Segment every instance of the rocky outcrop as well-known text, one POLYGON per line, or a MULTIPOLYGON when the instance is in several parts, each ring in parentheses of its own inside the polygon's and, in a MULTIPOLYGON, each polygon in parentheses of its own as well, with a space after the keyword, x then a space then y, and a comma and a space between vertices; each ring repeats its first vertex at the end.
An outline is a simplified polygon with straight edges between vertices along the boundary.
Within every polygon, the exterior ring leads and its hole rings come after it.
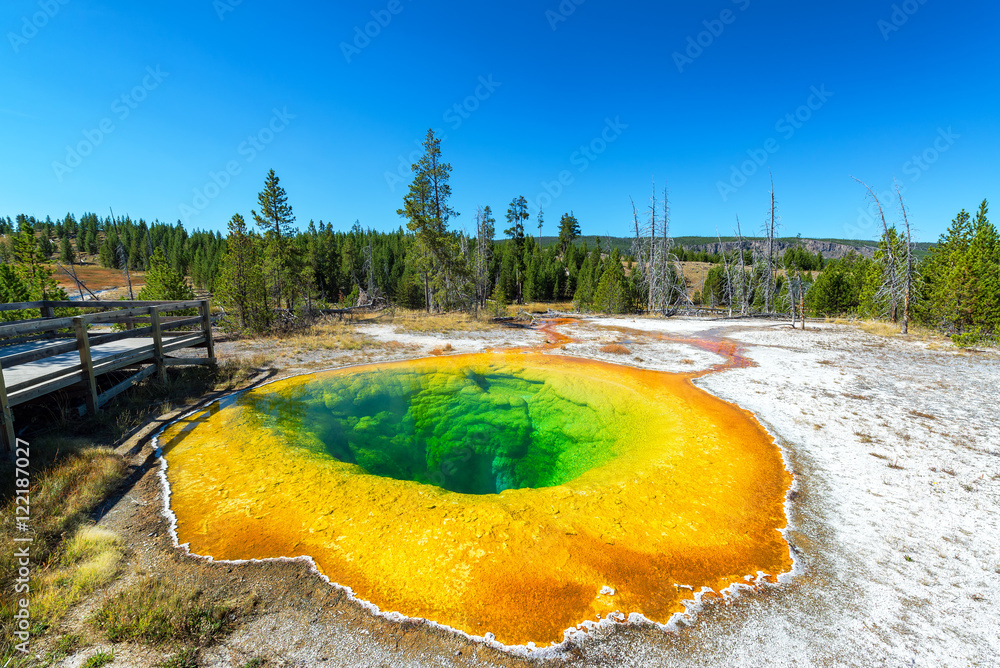
MULTIPOLYGON (((811 253, 822 252, 824 259, 838 259, 842 258, 852 251, 867 257, 872 257, 876 249, 876 245, 868 245, 860 247, 829 241, 806 239, 798 241, 774 240, 775 255, 780 255, 790 248, 800 244, 811 253)), ((685 246, 686 250, 716 254, 733 250, 739 247, 739 242, 728 241, 689 246, 685 246)), ((761 239, 745 240, 741 246, 745 249, 756 248, 760 250, 766 249, 767 244, 766 240, 761 239)))

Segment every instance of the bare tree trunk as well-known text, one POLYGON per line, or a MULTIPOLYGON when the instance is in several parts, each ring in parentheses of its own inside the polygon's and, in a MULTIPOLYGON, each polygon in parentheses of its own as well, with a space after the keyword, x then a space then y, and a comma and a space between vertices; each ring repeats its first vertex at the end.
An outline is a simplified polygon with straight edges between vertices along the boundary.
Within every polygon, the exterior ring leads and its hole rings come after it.
POLYGON ((908 329, 910 318, 910 311, 914 273, 914 268, 912 254, 912 242, 911 229, 908 219, 907 210, 901 194, 898 182, 896 182, 895 186, 901 209, 906 230, 906 265, 904 277, 904 292, 903 296, 904 304, 903 318, 901 332, 903 334, 908 334, 908 329))
POLYGON ((775 197, 772 174, 770 196, 771 200, 770 211, 770 218, 767 233, 767 281, 765 295, 765 311, 768 313, 773 313, 773 254, 776 208, 775 197))
POLYGON ((649 245, 650 251, 650 265, 649 270, 650 279, 649 284, 648 307, 648 311, 651 312, 655 309, 655 299, 654 295, 655 291, 655 278, 657 273, 655 240, 656 224, 656 201, 655 178, 652 189, 650 239, 649 245))
POLYGON ((889 316, 893 323, 898 322, 898 278, 896 266, 896 249, 892 240, 881 203, 872 188, 856 177, 852 177, 855 181, 864 186, 877 206, 881 220, 883 224, 886 259, 886 270, 880 290, 881 295, 888 297, 889 301, 889 316))
POLYGON ((741 224, 737 215, 737 226, 736 230, 737 234, 739 250, 739 262, 738 266, 740 274, 740 307, 741 315, 749 315, 748 295, 749 289, 748 279, 750 278, 747 276, 745 258, 743 245, 744 243, 741 231, 741 224))
POLYGON ((430 290, 429 284, 428 273, 425 271, 423 274, 424 278, 425 290, 425 301, 428 314, 431 313, 432 308, 430 290))
MULTIPOLYGON (((731 318, 733 314, 733 303, 734 299, 733 290, 733 280, 730 268, 730 264, 726 253, 721 241, 721 237, 717 231, 717 238, 719 243, 719 247, 722 252, 722 256, 724 265, 724 269, 726 277, 726 292, 728 295, 728 314, 731 318)), ((702 301, 704 302, 704 289, 703 291, 702 301)))
POLYGON ((803 332, 806 328, 805 303, 805 297, 804 288, 802 282, 801 273, 798 277, 799 289, 800 311, 801 323, 803 332))

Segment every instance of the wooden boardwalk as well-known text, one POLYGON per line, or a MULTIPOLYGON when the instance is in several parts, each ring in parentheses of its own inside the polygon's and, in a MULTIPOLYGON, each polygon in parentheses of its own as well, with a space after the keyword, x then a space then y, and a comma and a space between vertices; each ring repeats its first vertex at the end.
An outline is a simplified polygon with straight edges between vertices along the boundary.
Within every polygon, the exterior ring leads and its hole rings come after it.
POLYGON ((63 389, 79 386, 85 398, 80 411, 96 412, 105 403, 137 382, 154 374, 164 379, 167 366, 216 363, 208 300, 181 302, 54 302, 50 301, 0 305, 0 312, 40 310, 41 318, 0 324, 0 417, 4 444, 9 451, 15 442, 13 407, 63 389), (98 378, 105 374, 131 368, 132 374, 98 394, 98 378), (171 354, 185 349, 201 347, 208 351, 205 357, 179 357, 171 354), (93 326, 120 324, 127 329, 119 332, 92 332, 93 326), (71 309, 91 311, 85 314, 55 317, 56 309, 72 313, 71 309), (200 315, 173 317, 167 314, 183 310, 197 310, 200 315))

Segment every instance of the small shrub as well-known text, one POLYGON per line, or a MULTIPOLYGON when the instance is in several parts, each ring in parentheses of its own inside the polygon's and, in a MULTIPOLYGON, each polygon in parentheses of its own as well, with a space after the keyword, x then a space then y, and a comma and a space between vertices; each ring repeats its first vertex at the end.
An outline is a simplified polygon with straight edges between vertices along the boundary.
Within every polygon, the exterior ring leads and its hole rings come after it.
POLYGON ((198 668, 198 654, 197 649, 191 648, 187 648, 160 664, 160 668, 198 668))
POLYGON ((93 615, 92 620, 112 642, 137 641, 156 645, 171 641, 179 641, 204 646, 208 645, 228 630, 230 616, 236 611, 232 607, 200 601, 199 592, 179 592, 176 586, 153 578, 145 578, 109 598, 93 615))
POLYGON ((969 347, 983 345, 996 346, 1000 340, 996 335, 983 328, 977 327, 967 332, 956 334, 951 337, 953 344, 959 347, 969 347))
POLYGON ((113 662, 114 658, 113 653, 109 652, 99 651, 97 653, 91 656, 82 664, 81 668, 99 668, 113 662))

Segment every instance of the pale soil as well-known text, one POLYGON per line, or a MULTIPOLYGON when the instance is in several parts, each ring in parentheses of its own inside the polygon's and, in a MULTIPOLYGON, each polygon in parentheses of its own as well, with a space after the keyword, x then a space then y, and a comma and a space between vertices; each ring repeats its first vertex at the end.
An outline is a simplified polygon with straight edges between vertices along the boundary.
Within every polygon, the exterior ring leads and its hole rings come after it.
MULTIPOLYGON (((837 666, 1000 666, 1000 419, 996 418, 1000 362, 996 354, 930 349, 926 344, 871 336, 847 327, 823 324, 802 332, 772 322, 621 319, 593 319, 558 330, 580 340, 551 351, 673 371, 701 370, 719 362, 718 356, 660 337, 687 338, 708 332, 740 341, 755 367, 711 374, 696 381, 700 386, 753 412, 776 438, 796 479, 788 508, 797 573, 786 582, 690 613, 672 632, 644 623, 596 629, 591 636, 531 658, 470 641, 460 635, 418 623, 397 623, 376 617, 297 563, 215 564, 189 558, 172 546, 161 511, 163 498, 146 432, 132 442, 139 466, 134 486, 111 504, 100 524, 125 536, 130 546, 125 582, 137 572, 161 573, 198 586, 220 599, 259 598, 248 617, 233 633, 201 654, 202 666, 239 666, 257 656, 276 666, 682 666, 712 665, 837 666), (598 350, 607 343, 625 344, 631 354, 611 356, 598 350)), ((412 335, 380 325, 358 328, 378 342, 404 346, 372 347, 359 352, 282 350, 279 344, 222 343, 222 355, 268 354, 278 360, 281 375, 377 360, 423 357, 450 344, 455 353, 545 344, 545 332, 497 329, 486 332, 412 335)), ((170 652, 119 644, 113 666, 151 666, 170 652)), ((94 647, 62 664, 79 667, 94 647)))

